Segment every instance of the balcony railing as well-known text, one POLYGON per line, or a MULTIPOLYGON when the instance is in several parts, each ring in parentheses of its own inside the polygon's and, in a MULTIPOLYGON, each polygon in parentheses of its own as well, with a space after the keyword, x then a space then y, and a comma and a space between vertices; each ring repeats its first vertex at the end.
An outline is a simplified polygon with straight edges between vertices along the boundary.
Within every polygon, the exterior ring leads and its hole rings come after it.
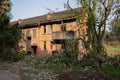
POLYGON ((55 39, 71 39, 75 38, 75 33, 72 31, 63 31, 61 32, 53 32, 52 34, 52 38, 55 39))

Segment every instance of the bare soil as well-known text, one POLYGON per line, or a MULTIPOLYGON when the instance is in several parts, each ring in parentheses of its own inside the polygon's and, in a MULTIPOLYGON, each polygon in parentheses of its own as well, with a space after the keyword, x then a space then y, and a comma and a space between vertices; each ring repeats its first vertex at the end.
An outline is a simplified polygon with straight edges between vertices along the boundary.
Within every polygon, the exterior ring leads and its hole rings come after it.
POLYGON ((5 70, 0 70, 0 80, 22 80, 19 78, 21 77, 16 74, 9 72, 11 71, 5 70))

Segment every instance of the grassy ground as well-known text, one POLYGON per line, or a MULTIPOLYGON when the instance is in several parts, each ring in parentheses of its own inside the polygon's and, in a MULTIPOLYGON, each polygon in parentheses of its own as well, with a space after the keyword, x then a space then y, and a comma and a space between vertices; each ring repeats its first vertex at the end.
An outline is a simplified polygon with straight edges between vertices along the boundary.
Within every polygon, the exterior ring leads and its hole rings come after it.
POLYGON ((119 55, 120 53, 120 42, 108 42, 110 43, 105 43, 104 45, 108 54, 112 56, 115 55, 119 55))

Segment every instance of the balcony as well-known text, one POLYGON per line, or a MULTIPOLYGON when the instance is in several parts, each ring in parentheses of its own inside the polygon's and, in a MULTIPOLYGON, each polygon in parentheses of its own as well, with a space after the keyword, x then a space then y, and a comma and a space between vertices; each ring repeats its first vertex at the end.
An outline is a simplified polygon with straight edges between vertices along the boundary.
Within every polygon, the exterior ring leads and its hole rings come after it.
POLYGON ((74 39, 75 37, 75 32, 71 31, 63 31, 61 32, 53 32, 52 34, 53 40, 64 39, 74 39))

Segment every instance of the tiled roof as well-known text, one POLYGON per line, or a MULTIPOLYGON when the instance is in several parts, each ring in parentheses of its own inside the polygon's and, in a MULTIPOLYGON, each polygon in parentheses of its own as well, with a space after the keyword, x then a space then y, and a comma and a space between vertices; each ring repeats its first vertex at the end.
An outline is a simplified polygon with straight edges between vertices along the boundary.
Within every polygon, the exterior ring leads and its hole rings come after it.
MULTIPOLYGON (((48 14, 40 16, 30 18, 24 19, 22 19, 22 21, 20 25, 23 26, 34 24, 38 23, 37 24, 45 23, 58 21, 70 19, 76 18, 74 14, 74 13, 71 12, 71 10, 65 10, 67 11, 62 11, 54 13, 49 14, 51 15, 51 18, 49 19, 47 19, 47 16, 48 14)), ((12 25, 16 24, 18 21, 14 21, 16 22, 11 22, 12 25)))

